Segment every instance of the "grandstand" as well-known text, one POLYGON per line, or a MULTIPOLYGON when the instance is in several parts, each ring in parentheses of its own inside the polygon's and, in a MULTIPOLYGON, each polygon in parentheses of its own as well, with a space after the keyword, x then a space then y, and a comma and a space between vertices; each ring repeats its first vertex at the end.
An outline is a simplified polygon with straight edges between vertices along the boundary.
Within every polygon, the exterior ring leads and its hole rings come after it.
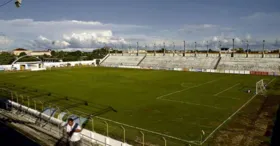
POLYGON ((102 65, 107 66, 113 66, 122 65, 133 66, 137 66, 139 62, 143 59, 144 56, 128 55, 122 56, 118 56, 110 55, 102 64, 102 65))
POLYGON ((215 66, 218 60, 218 57, 185 57, 177 56, 173 57, 169 56, 147 56, 140 65, 140 66, 145 67, 150 67, 169 68, 179 68, 177 67, 184 68, 191 68, 210 69, 214 69, 215 66))
POLYGON ((277 72, 279 72, 280 70, 280 59, 278 58, 246 58, 228 57, 223 57, 220 62, 218 66, 218 69, 231 70, 241 70, 258 71, 277 72))
POLYGON ((101 63, 101 66, 137 66, 143 68, 166 69, 180 68, 193 69, 207 69, 228 70, 264 71, 269 72, 280 72, 280 64, 279 66, 280 60, 278 54, 265 54, 267 55, 259 54, 217 54, 219 53, 213 54, 204 54, 188 53, 185 57, 181 56, 172 54, 157 54, 155 55, 149 54, 137 56, 138 55, 111 55, 101 63))

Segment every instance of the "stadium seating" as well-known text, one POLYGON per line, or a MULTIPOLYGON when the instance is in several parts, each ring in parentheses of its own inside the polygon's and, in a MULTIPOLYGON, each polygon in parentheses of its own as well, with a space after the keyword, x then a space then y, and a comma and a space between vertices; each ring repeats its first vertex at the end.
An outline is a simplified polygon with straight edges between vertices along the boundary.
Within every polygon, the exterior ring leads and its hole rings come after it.
POLYGON ((144 56, 138 56, 134 55, 130 56, 127 55, 123 56, 117 56, 111 55, 100 65, 105 66, 116 66, 120 65, 131 66, 137 66, 139 62, 143 59, 144 56))
POLYGON ((186 68, 205 69, 214 69, 215 66, 218 60, 218 57, 192 57, 168 56, 147 56, 142 62, 140 65, 140 66, 145 67, 149 67, 168 68, 186 68))
POLYGON ((215 56, 210 57, 198 56, 197 57, 191 56, 186 56, 186 57, 175 55, 176 56, 170 55, 164 55, 166 56, 156 54, 156 56, 150 55, 145 55, 147 56, 141 55, 137 56, 134 54, 127 54, 123 55, 111 55, 100 65, 105 66, 134 66, 158 68, 177 68, 200 69, 207 69, 230 70, 244 70, 251 71, 274 72, 280 72, 280 58, 271 58, 251 57, 247 58, 242 56, 243 57, 239 57, 222 56, 220 60, 218 59, 221 57, 213 57, 215 56))
POLYGON ((245 58, 227 57, 222 57, 217 69, 230 70, 243 70, 258 71, 275 72, 279 72, 280 70, 280 59, 278 58, 245 58))

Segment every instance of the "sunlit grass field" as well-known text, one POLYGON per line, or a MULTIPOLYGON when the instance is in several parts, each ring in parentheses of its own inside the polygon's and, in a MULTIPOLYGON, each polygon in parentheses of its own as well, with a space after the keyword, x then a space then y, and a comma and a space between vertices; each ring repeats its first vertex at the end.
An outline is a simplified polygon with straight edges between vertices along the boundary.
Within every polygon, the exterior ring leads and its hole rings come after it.
MULTIPOLYGON (((133 126, 190 141, 200 141, 201 131, 205 131, 205 137, 252 97, 255 93, 256 82, 262 79, 267 83, 275 77, 265 76, 239 75, 188 72, 166 71, 142 70, 107 68, 89 68, 70 68, 34 72, 0 73, 0 79, 1 85, 6 84, 13 84, 17 87, 23 87, 26 89, 38 89, 38 91, 48 92, 62 96, 66 96, 80 100, 84 100, 101 105, 111 106, 119 112, 109 112, 100 116, 108 119, 133 126), (248 88, 253 92, 247 93, 248 88)), ((128 136, 133 142, 142 135, 137 135, 132 134, 128 136)), ((108 130, 112 133, 117 130, 111 125, 108 130)), ((45 100, 49 97, 39 97, 35 100, 45 100)), ((84 112, 89 113, 92 111, 80 109, 84 112)), ((99 132, 104 132, 104 130, 99 127, 99 132)), ((28 96, 28 92, 23 94, 28 96)), ((121 134, 122 132, 115 132, 121 134)), ((96 127, 98 129, 98 123, 96 127)))

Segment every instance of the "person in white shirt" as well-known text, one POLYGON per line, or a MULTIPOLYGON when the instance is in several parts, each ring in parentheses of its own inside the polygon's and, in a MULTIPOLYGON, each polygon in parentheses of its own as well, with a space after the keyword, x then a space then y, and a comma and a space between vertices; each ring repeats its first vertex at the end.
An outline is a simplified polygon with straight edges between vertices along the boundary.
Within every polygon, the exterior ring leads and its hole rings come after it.
POLYGON ((67 129, 67 133, 69 137, 69 142, 70 146, 81 146, 81 135, 80 137, 81 127, 80 128, 79 124, 75 123, 73 119, 71 118, 68 119, 67 129))

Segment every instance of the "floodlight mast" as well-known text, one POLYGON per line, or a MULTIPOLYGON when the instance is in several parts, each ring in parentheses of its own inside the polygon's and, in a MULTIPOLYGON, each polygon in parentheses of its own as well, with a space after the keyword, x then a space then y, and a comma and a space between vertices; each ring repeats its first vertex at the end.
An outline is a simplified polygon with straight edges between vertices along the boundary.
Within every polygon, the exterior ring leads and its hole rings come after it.
POLYGON ((16 0, 15 4, 17 8, 21 7, 22 0, 16 0))

